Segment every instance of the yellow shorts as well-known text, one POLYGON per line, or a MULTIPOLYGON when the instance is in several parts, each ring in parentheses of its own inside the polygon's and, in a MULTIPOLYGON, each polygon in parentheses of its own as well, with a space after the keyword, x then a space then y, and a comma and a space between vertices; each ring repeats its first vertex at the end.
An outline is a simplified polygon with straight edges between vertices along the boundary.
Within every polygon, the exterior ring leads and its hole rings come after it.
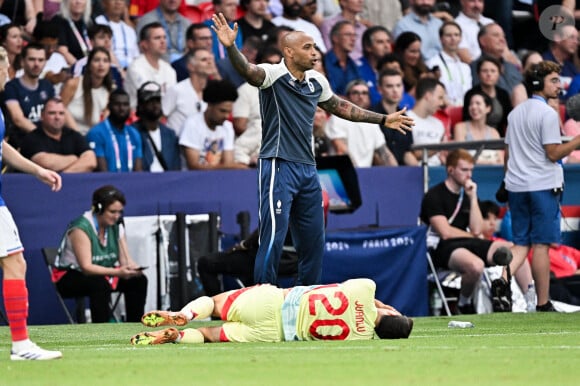
POLYGON ((226 301, 222 310, 222 318, 225 322, 222 327, 220 338, 223 341, 236 342, 278 342, 283 341, 283 335, 281 309, 284 299, 283 290, 273 286, 265 284, 241 289, 233 292, 226 301))

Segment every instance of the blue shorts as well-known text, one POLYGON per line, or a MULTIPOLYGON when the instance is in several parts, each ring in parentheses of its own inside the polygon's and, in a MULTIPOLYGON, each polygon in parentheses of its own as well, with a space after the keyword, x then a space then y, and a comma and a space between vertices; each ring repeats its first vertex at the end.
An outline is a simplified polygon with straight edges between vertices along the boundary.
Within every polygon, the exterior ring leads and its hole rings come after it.
POLYGON ((530 246, 534 244, 548 244, 561 242, 561 231, 560 224, 561 218, 559 202, 560 200, 560 194, 554 194, 552 190, 542 190, 544 191, 521 192, 509 192, 509 207, 511 212, 512 222, 513 242, 517 245, 530 246))

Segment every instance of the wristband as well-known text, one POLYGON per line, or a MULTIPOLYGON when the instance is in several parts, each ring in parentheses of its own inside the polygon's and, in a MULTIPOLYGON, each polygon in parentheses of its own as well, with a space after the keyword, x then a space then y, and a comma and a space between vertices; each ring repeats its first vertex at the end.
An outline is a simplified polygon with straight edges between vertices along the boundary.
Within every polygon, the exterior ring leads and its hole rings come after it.
POLYGON ((386 126, 387 116, 388 115, 384 115, 380 124, 383 126, 386 126))

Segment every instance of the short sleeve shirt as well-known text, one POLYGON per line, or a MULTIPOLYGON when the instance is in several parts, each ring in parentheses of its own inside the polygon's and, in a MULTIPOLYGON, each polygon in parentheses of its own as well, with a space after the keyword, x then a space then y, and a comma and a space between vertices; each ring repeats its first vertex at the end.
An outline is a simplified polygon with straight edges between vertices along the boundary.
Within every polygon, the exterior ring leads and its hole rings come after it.
POLYGON ((24 157, 30 159, 36 154, 42 152, 64 155, 74 155, 79 156, 86 151, 91 150, 85 137, 76 131, 65 127, 63 129, 60 141, 58 141, 46 135, 43 129, 39 127, 24 137, 21 147, 21 152, 24 157))

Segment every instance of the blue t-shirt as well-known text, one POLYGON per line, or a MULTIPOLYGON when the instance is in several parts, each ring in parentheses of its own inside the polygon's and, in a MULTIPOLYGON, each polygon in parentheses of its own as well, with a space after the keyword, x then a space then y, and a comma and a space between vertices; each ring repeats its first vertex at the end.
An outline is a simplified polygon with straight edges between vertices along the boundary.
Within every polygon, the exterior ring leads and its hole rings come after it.
POLYGON ((133 171, 135 161, 142 158, 142 143, 140 134, 134 127, 125 125, 122 131, 110 124, 108 118, 103 121, 92 127, 87 134, 87 140, 90 146, 94 151, 97 157, 105 158, 109 172, 128 172, 133 171), (132 156, 131 160, 128 156, 130 152, 132 156))
POLYGON ((55 94, 53 85, 46 79, 39 79, 39 83, 36 89, 31 89, 22 84, 21 78, 17 78, 8 82, 5 87, 5 102, 18 101, 24 116, 32 122, 37 124, 41 119, 41 115, 45 102, 50 98, 54 97, 55 94))
POLYGON ((364 56, 357 62, 357 66, 361 79, 365 80, 367 85, 369 89, 369 95, 372 106, 380 102, 382 98, 378 90, 378 84, 377 75, 368 61, 364 56))
POLYGON ((281 158, 288 161, 315 165, 313 149, 313 122, 318 103, 329 100, 333 94, 326 78, 321 74, 313 70, 306 71, 304 80, 300 82, 289 73, 284 60, 278 64, 259 64, 266 71, 266 77, 260 88, 260 109, 262 116, 262 143, 260 153, 260 159, 281 158))
POLYGON ((328 51, 323 58, 325 71, 331 87, 334 92, 339 95, 345 95, 347 85, 351 80, 362 79, 357 66, 353 60, 349 57, 347 57, 347 62, 345 70, 340 65, 338 59, 333 51, 328 51))

